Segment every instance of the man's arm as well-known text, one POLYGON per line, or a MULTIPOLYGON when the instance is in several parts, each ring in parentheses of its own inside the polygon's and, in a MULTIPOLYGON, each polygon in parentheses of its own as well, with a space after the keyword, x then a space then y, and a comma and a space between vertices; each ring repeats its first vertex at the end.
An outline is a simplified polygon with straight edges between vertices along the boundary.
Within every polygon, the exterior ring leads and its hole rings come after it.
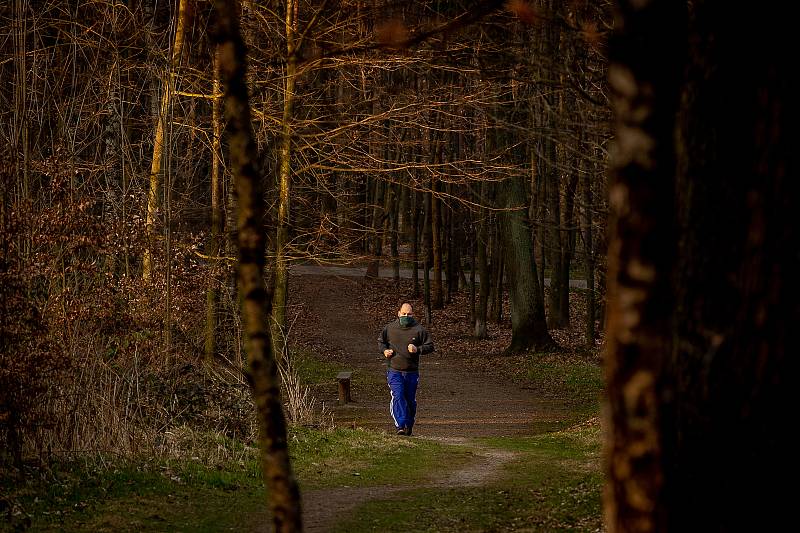
POLYGON ((384 351, 390 349, 390 345, 388 341, 387 327, 384 327, 378 339, 378 344, 379 352, 383 355, 384 351))
POLYGON ((434 351, 434 345, 432 339, 428 333, 424 328, 420 327, 420 332, 419 334, 421 342, 418 348, 420 354, 423 355, 430 353, 434 351))

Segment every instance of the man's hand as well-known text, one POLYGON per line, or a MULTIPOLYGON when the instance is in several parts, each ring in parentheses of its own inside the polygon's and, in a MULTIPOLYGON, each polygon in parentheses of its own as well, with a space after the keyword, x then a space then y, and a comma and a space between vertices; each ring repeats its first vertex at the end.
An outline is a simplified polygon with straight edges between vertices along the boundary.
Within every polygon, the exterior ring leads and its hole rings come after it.
POLYGON ((409 344, 407 348, 408 352, 411 353, 415 353, 419 350, 418 349, 414 344, 409 344))
POLYGON ((387 349, 383 352, 385 357, 388 358, 392 357, 394 353, 393 349, 387 349))

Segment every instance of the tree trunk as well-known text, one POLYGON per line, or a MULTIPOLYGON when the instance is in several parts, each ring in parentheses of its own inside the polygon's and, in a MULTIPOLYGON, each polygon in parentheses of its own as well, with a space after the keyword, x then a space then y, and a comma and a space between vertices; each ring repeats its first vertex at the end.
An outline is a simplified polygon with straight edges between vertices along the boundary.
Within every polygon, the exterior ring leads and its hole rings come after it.
POLYGON ((569 297, 570 291, 570 272, 573 258, 575 253, 576 228, 575 213, 575 197, 578 180, 578 175, 576 171, 569 179, 565 192, 564 205, 564 215, 562 223, 562 247, 560 277, 560 309, 559 324, 564 328, 569 327, 570 321, 569 297))
POLYGON ((420 226, 419 222, 420 214, 418 193, 412 190, 410 193, 412 195, 411 199, 412 209, 412 240, 411 244, 412 262, 413 296, 416 299, 419 295, 419 236, 420 226))
POLYGON ((584 168, 581 177, 582 202, 581 219, 584 265, 587 284, 585 295, 586 314, 585 341, 587 348, 594 348, 596 333, 595 329, 596 311, 594 271, 595 267, 593 245, 592 209, 593 201, 590 177, 593 175, 584 168))
POLYGON ((261 462, 275 532, 302 532, 302 519, 299 489, 292 472, 275 358, 268 320, 270 310, 271 296, 265 288, 263 273, 265 257, 265 242, 262 224, 265 209, 257 167, 257 152, 250 119, 250 110, 246 82, 246 50, 239 31, 237 5, 232 1, 216 0, 214 4, 218 15, 218 39, 221 52, 220 70, 225 86, 225 112, 230 150, 230 164, 235 180, 239 203, 239 264, 238 273, 245 337, 245 345, 248 356, 248 375, 259 417, 261 462))
MULTIPOLYGON (((554 165, 548 169, 547 178, 548 236, 547 235, 548 262, 550 267, 548 309, 547 319, 549 327, 555 329, 566 327, 562 322, 563 311, 561 307, 562 301, 561 297, 563 273, 562 254, 563 244, 561 228, 560 183, 559 169, 554 165)), ((548 152, 547 160, 555 161, 556 155, 555 143, 551 140, 545 141, 548 152)))
POLYGON ((432 238, 430 229, 431 225, 431 205, 432 193, 423 193, 425 198, 425 212, 423 228, 424 241, 425 247, 423 256, 424 260, 423 277, 424 275, 424 296, 425 306, 426 324, 430 325, 432 322, 432 303, 431 294, 430 271, 431 262, 430 262, 432 242, 432 238))
POLYGON ((661 0, 621 3, 622 16, 610 47, 609 79, 616 116, 616 151, 612 161, 609 189, 610 224, 608 258, 608 307, 605 372, 610 416, 607 447, 607 485, 604 502, 606 524, 610 531, 667 531, 670 511, 665 484, 671 468, 667 439, 675 390, 667 369, 672 347, 671 326, 673 301, 670 280, 676 248, 673 224, 675 156, 674 133, 685 45, 685 4, 661 0))
POLYGON ((501 199, 506 210, 500 216, 505 263, 509 273, 509 284, 511 308, 512 338, 508 353, 549 350, 556 346, 548 332, 544 310, 544 303, 539 297, 540 292, 536 272, 530 226, 527 214, 527 202, 522 177, 514 177, 501 184, 501 199))
POLYGON ((399 194, 400 185, 392 185, 389 192, 391 195, 390 202, 390 209, 391 239, 390 243, 393 269, 393 280, 397 288, 400 282, 400 264, 398 244, 399 234, 400 202, 399 194))
POLYGON ((367 270, 367 277, 379 277, 380 259, 382 255, 382 240, 381 232, 383 216, 384 189, 386 185, 382 179, 374 178, 374 192, 372 200, 373 209, 372 210, 372 252, 373 256, 367 270))
POLYGON ((469 250, 470 278, 468 283, 465 283, 465 287, 468 287, 469 291, 470 307, 470 323, 474 325, 476 318, 476 255, 475 240, 474 237, 470 240, 471 243, 468 248, 469 250))
POLYGON ((205 359, 207 364, 212 364, 215 356, 216 346, 217 313, 219 280, 217 270, 219 256, 221 247, 219 241, 223 229, 222 224, 224 215, 222 210, 223 194, 220 172, 221 168, 221 114, 219 93, 221 89, 219 81, 219 68, 220 54, 218 46, 213 57, 212 100, 212 136, 211 157, 212 161, 211 178, 211 239, 209 245, 209 251, 211 270, 206 297, 205 359))
POLYGON ((797 221, 798 180, 796 142, 791 132, 796 129, 797 84, 790 81, 796 68, 794 24, 788 7, 731 13, 724 5, 703 1, 690 3, 688 80, 684 85, 678 151, 678 182, 669 189, 677 193, 679 252, 672 276, 677 301, 673 351, 667 367, 677 382, 677 411, 674 422, 661 427, 673 453, 664 477, 670 508, 668 518, 671 530, 781 531, 795 523, 795 491, 784 489, 795 482, 794 468, 786 468, 797 453, 792 421, 796 416, 796 330, 800 314, 800 231, 797 221), (748 40, 741 39, 741 28, 751 28, 748 40))
MULTIPOLYGON (((453 281, 458 281, 453 268, 453 255, 454 247, 452 231, 452 211, 449 209, 442 209, 442 222, 443 230, 442 232, 444 240, 442 244, 444 264, 443 264, 445 276, 445 304, 450 305, 453 291, 453 281)), ((445 187, 449 187, 447 184, 445 187)))
MULTIPOLYGON (((487 259, 488 239, 488 223, 487 219, 488 215, 486 209, 481 209, 479 216, 477 242, 476 241, 477 253, 477 261, 479 290, 478 303, 475 314, 474 331, 474 336, 478 339, 486 338, 487 334, 487 311, 490 288, 491 284, 487 259)), ((482 197, 487 196, 483 193, 487 187, 483 182, 481 185, 482 197)))
POLYGON ((489 319, 496 324, 501 323, 502 313, 502 304, 503 292, 502 288, 503 266, 503 255, 502 240, 500 234, 500 227, 499 214, 492 219, 490 240, 491 250, 491 264, 489 269, 491 286, 490 287, 489 319))
POLYGON ((273 334, 272 338, 276 354, 280 354, 281 359, 288 355, 287 322, 288 284, 288 248, 291 217, 292 163, 293 113, 297 72, 297 54, 295 36, 297 29, 297 0, 287 0, 285 18, 286 44, 287 56, 280 150, 278 223, 275 246, 274 287, 271 320, 273 334))
POLYGON ((152 252, 155 247, 156 234, 155 227, 159 203, 160 174, 164 144, 165 125, 170 115, 172 96, 174 92, 177 75, 176 71, 179 65, 183 47, 185 31, 190 12, 187 6, 188 0, 180 0, 176 30, 169 70, 166 74, 163 86, 163 91, 153 147, 153 153, 149 177, 149 184, 146 220, 147 243, 142 257, 142 275, 144 280, 150 282, 152 275, 152 252))
POLYGON ((437 184, 434 178, 431 183, 431 214, 430 218, 432 241, 433 267, 433 309, 440 309, 444 306, 443 290, 442 267, 441 225, 440 210, 440 202, 436 195, 437 189, 437 184))

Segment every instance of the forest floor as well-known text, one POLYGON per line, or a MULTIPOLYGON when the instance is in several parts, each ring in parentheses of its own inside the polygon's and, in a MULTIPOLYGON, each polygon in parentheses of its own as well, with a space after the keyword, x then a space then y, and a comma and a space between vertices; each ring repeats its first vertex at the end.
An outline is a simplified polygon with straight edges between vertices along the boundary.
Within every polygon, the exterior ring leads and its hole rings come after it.
MULTIPOLYGON (((470 335, 468 294, 458 293, 427 325, 437 349, 421 361, 417 422, 413 438, 395 435, 388 409, 389 395, 385 380, 385 361, 376 347, 380 328, 395 317, 400 302, 410 301, 422 316, 421 302, 411 296, 411 282, 337 275, 317 269, 291 277, 291 299, 293 354, 299 374, 330 422, 325 428, 293 427, 288 437, 302 491, 306 531, 503 531, 602 530, 599 495, 601 486, 599 405, 602 383, 597 349, 581 349, 581 320, 571 329, 552 332, 562 349, 558 352, 507 356, 501 354, 510 339, 507 302, 502 323, 489 325, 490 338, 475 342, 470 335), (336 372, 351 370, 353 403, 337 406, 336 372)), ((32 470, 26 488, 0 500, 8 529, 83 531, 270 531, 255 450, 248 444, 220 439, 209 432, 208 453, 194 452, 182 460, 133 460, 67 461, 60 465, 32 470), (211 461, 215 447, 228 449, 225 460, 211 461)), ((582 297, 571 294, 572 315, 580 318, 582 297)))

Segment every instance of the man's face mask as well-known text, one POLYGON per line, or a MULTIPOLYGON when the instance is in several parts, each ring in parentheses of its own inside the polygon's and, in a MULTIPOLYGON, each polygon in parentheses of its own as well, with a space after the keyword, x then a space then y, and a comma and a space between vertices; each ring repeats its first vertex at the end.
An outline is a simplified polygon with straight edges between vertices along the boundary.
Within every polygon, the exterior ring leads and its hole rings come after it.
POLYGON ((411 325, 412 325, 413 321, 414 320, 412 316, 400 316, 399 318, 401 327, 407 327, 411 325))

